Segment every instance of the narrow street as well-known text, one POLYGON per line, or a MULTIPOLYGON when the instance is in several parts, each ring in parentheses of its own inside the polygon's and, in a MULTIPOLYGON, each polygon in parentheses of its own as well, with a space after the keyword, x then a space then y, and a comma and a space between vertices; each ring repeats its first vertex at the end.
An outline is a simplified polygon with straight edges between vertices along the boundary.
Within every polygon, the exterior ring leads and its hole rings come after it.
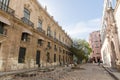
POLYGON ((86 65, 82 65, 80 70, 74 70, 74 71, 69 73, 68 76, 61 80, 115 80, 101 67, 103 66, 99 66, 96 64, 84 64, 86 65))
POLYGON ((0 80, 120 80, 120 0, 62 0, 6 0, 0 0, 0 80))
MULTIPOLYGON (((107 71, 106 72, 102 66, 98 66, 97 64, 88 64, 90 63, 82 65, 81 65, 79 69, 72 69, 69 67, 57 67, 54 71, 46 72, 41 72, 39 71, 35 72, 31 72, 37 74, 34 76, 25 76, 25 73, 24 75, 23 73, 24 76, 15 76, 10 79, 11 78, 7 79, 9 78, 4 79, 0 79, 1 80, 114 80, 114 78, 113 78, 109 75, 107 71)), ((29 74, 28 72, 27 74, 29 74)))

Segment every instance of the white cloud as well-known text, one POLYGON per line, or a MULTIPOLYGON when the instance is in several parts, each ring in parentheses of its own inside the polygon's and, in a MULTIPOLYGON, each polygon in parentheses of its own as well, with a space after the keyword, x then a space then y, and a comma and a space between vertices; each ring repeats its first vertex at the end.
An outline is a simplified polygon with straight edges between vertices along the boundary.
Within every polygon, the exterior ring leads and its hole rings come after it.
POLYGON ((48 14, 49 14, 54 17, 54 18, 56 21, 60 19, 61 19, 62 15, 61 11, 63 10, 56 4, 57 3, 51 2, 51 0, 38 0, 38 1, 42 6, 44 9, 46 5, 47 9, 48 14))
POLYGON ((47 12, 48 10, 49 14, 53 14, 53 10, 54 6, 53 7, 49 0, 38 0, 38 1, 41 5, 43 8, 47 7, 47 12))
MULTIPOLYGON (((93 19, 86 21, 80 21, 76 23, 72 24, 70 24, 69 25, 63 22, 60 22, 64 19, 62 13, 61 14, 62 10, 60 7, 58 9, 58 5, 52 4, 54 3, 50 1, 52 0, 38 0, 42 5, 43 7, 47 6, 48 7, 47 11, 52 15, 53 15, 55 20, 59 20, 59 23, 62 23, 60 24, 67 33, 73 38, 79 38, 86 39, 87 40, 89 36, 89 32, 90 33, 93 31, 99 30, 100 29, 101 19, 99 18, 93 19), (57 6, 57 10, 56 8, 57 6), (69 26, 66 26, 67 25, 69 26)), ((69 21, 67 22, 69 23, 69 21)))
POLYGON ((97 18, 99 19, 94 19, 87 21, 81 21, 75 24, 73 24, 64 28, 67 32, 69 34, 71 34, 69 35, 73 38, 80 38, 87 39, 89 35, 89 33, 91 33, 93 31, 100 30, 101 19, 97 18))

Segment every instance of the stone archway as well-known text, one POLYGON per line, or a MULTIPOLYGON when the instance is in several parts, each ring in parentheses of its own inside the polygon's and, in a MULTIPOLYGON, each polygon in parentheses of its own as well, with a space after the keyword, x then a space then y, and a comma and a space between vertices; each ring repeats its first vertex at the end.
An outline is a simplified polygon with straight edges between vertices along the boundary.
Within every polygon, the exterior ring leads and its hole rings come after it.
POLYGON ((111 64, 114 69, 116 66, 116 55, 115 46, 112 40, 111 42, 111 53, 112 51, 111 56, 111 64))

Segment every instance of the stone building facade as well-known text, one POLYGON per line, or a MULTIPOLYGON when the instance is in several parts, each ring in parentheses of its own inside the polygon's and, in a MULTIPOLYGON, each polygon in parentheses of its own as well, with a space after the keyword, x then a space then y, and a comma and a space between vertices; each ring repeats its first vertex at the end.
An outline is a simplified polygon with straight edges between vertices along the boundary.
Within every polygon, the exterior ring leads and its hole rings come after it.
POLYGON ((101 42, 100 31, 95 31, 91 33, 90 32, 89 41, 90 47, 92 48, 92 52, 90 54, 90 58, 93 60, 91 61, 97 62, 99 62, 97 61, 101 59, 101 42))
POLYGON ((70 52, 69 48, 70 48, 72 44, 72 40, 71 39, 58 23, 54 20, 53 16, 50 16, 47 12, 46 8, 41 7, 41 6, 37 0, 0 0, 0 71, 6 71, 24 69, 35 68, 40 67, 44 67, 51 66, 68 64, 72 63, 73 58, 73 54, 70 52))
MULTIPOLYGON (((107 66, 115 68, 120 68, 120 62, 119 64, 120 58, 120 46, 119 46, 120 44, 119 39, 120 41, 119 36, 119 25, 118 25, 119 23, 117 19, 118 19, 118 16, 116 16, 120 13, 115 13, 120 10, 117 10, 117 6, 118 4, 117 5, 115 4, 116 7, 114 8, 112 4, 112 0, 104 0, 104 7, 102 21, 101 35, 102 43, 102 47, 101 51, 102 55, 103 63, 107 66)), ((119 0, 117 0, 117 2, 115 3, 119 3, 119 0)))

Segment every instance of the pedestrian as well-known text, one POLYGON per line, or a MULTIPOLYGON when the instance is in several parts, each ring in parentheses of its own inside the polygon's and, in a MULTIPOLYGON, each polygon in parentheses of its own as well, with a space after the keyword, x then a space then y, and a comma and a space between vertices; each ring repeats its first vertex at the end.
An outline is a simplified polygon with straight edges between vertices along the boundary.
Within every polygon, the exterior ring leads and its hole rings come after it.
POLYGON ((98 66, 100 66, 100 58, 98 58, 98 66))

